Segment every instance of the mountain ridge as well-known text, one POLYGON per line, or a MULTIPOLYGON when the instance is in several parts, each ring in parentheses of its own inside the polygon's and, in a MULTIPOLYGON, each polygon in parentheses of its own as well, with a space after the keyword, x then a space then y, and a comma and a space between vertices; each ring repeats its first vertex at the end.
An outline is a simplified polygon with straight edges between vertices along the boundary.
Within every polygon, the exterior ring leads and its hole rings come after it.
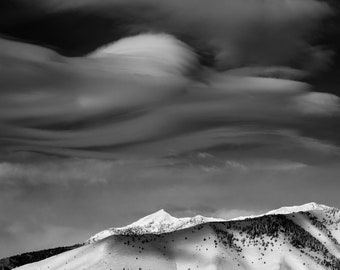
POLYGON ((316 211, 333 208, 328 206, 313 202, 312 202, 301 205, 295 206, 285 206, 259 215, 247 216, 242 216, 230 219, 226 219, 210 217, 206 217, 198 215, 191 217, 176 218, 163 209, 161 209, 134 222, 124 227, 112 227, 102 231, 90 237, 85 243, 92 243, 103 239, 112 235, 127 234, 158 234, 175 231, 179 229, 183 229, 200 224, 208 222, 219 222, 235 220, 241 220, 269 215, 282 214, 288 214, 296 212, 316 211))
POLYGON ((167 212, 163 209, 161 209, 136 221, 126 226, 117 228, 113 227, 102 231, 90 237, 85 243, 92 243, 103 239, 112 235, 127 234, 148 234, 146 233, 158 234, 170 232, 181 229, 183 229, 200 224, 208 222, 219 221, 225 221, 222 219, 206 217, 199 215, 192 217, 177 218, 172 216, 167 212))
MULTIPOLYGON (((340 270, 340 209, 314 203, 309 203, 300 206, 282 207, 259 216, 222 221, 214 219, 185 228, 181 227, 173 231, 158 233, 141 233, 142 231, 128 230, 121 234, 114 234, 101 239, 41 261, 19 267, 18 270, 105 270, 109 269, 126 270, 142 269, 183 270, 193 269, 214 270, 335 270, 340 270)), ((123 228, 143 225, 147 225, 153 222, 160 225, 165 220, 171 223, 180 221, 162 209, 123 228)), ((189 222, 182 222, 186 225, 193 225, 189 222)), ((181 218, 187 221, 193 218, 181 218)))

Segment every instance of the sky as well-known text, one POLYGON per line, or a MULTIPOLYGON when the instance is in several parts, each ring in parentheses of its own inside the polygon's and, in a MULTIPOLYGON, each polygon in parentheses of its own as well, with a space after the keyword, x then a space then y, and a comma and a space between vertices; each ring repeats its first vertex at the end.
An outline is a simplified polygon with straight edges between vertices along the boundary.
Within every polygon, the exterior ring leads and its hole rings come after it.
POLYGON ((202 0, 173 1, 145 0, 34 0, 5 0, 0 5, 0 258, 29 251, 84 242, 92 235, 106 228, 123 226, 162 208, 177 217, 200 215, 227 218, 261 213, 286 205, 297 205, 313 201, 339 208, 340 144, 339 53, 339 5, 332 1, 304 0, 213 0, 208 3, 202 0))

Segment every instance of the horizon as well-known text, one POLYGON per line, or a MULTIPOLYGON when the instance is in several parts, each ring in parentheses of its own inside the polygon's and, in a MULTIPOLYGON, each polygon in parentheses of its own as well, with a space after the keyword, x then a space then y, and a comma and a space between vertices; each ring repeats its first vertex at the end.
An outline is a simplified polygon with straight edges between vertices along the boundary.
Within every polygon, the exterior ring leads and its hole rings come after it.
MULTIPOLYGON (((155 212, 149 214, 143 217, 141 217, 131 223, 126 225, 122 227, 116 227, 114 226, 103 230, 98 232, 94 232, 89 238, 79 242, 71 244, 74 245, 85 244, 97 235, 107 230, 114 229, 124 229, 129 227, 133 225, 136 226, 144 226, 142 225, 134 224, 143 219, 149 217, 154 216, 158 213, 161 212, 171 216, 172 217, 179 220, 187 218, 194 218, 200 216, 206 218, 211 218, 217 220, 209 220, 198 224, 202 224, 219 222, 240 221, 248 219, 255 219, 270 215, 284 215, 289 214, 287 213, 271 213, 284 208, 297 208, 295 209, 290 209, 289 213, 300 213, 300 212, 315 211, 323 211, 323 209, 316 209, 313 207, 320 207, 318 206, 325 207, 340 210, 340 209, 332 206, 329 206, 314 202, 311 202, 300 205, 288 206, 282 206, 277 209, 273 209, 269 211, 255 215, 247 216, 240 216, 223 219, 219 217, 207 217, 199 215, 192 216, 188 217, 176 217, 174 216, 164 209, 161 209, 155 212), (312 206, 311 209, 300 208, 304 206, 312 206)), ((6 257, 0 259, 4 259, 9 257, 24 254, 22 253, 18 254, 14 254, 10 256, 6 257)), ((47 247, 46 249, 55 248, 59 248, 56 246, 51 247, 47 247)), ((99 239, 101 240, 110 236, 109 235, 106 236, 99 239)), ((31 250, 27 252, 41 251, 39 250, 31 250)), ((98 238, 93 241, 98 242, 98 238)), ((156 231, 151 233, 158 234, 156 231)), ((153 222, 151 219, 148 223, 153 222)), ((184 227, 189 229, 191 227, 184 227)), ((197 224, 192 226, 199 225, 197 224)), ((174 229, 175 232, 177 229, 174 229)))
POLYGON ((255 215, 287 205, 299 205, 314 201, 340 208, 340 89, 340 4, 334 0, 268 1, 226 0, 207 3, 203 0, 174 1, 138 0, 117 0, 38 0, 32 3, 27 0, 3 0, 0 6, 0 257, 56 246, 74 244, 104 228, 123 226, 162 208, 179 217, 197 215, 230 218, 255 215))
MULTIPOLYGON (((307 202, 309 203, 304 203, 300 205, 288 205, 282 206, 276 209, 272 209, 267 212, 265 212, 262 214, 259 215, 265 215, 272 211, 278 210, 282 208, 295 208, 299 209, 304 206, 308 206, 319 207, 317 206, 323 207, 339 209, 338 207, 325 205, 320 203, 314 202, 307 202)), ((170 213, 168 213, 172 211, 165 210, 167 209, 162 208, 145 216, 140 218, 141 219, 145 217, 151 216, 158 213, 163 213, 168 214, 173 217, 177 218, 184 218, 188 217, 188 218, 197 216, 201 216, 202 215, 188 216, 178 217, 174 216, 170 213)), ((243 218, 243 216, 237 216, 236 219, 239 218, 243 218)), ((211 216, 212 219, 213 218, 218 218, 220 217, 211 216)), ((297 210, 293 210, 294 212, 297 210)), ((248 217, 252 217, 254 216, 250 216, 248 217)), ((209 218, 211 218, 210 217, 206 217, 209 218)), ((137 222, 139 220, 138 218, 137 222)), ((300 210, 303 211, 305 210, 300 210)), ((230 218, 233 219, 235 218, 230 218)))

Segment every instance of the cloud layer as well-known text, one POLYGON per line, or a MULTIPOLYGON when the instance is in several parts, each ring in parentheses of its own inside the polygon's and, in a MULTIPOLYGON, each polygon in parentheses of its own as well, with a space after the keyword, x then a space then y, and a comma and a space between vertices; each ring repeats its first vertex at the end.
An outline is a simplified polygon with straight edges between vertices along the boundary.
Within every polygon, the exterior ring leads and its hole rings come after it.
POLYGON ((278 0, 253 1, 243 0, 216 0, 212 3, 200 0, 179 1, 133 0, 123 1, 119 0, 81 1, 50 0, 45 1, 39 0, 32 7, 32 13, 37 15, 42 24, 46 20, 50 28, 42 27, 40 31, 35 30, 36 26, 32 21, 24 17, 19 21, 16 15, 6 21, 9 27, 6 31, 11 33, 10 25, 19 31, 27 39, 53 47, 62 52, 70 53, 83 52, 103 43, 116 40, 120 38, 147 32, 163 32, 171 34, 186 42, 204 57, 203 62, 211 62, 216 68, 225 69, 254 65, 270 66, 285 65, 308 69, 314 71, 328 66, 333 53, 325 46, 320 46, 315 33, 320 30, 322 20, 332 15, 333 11, 327 3, 315 0, 303 0, 299 1, 289 0, 282 1, 278 0), (89 38, 91 34, 99 40, 99 44, 89 38), (54 30, 56 37, 50 34, 50 30, 54 30), (58 31, 58 24, 64 27, 58 31))
MULTIPOLYGON (((169 35, 155 35, 148 34, 124 39, 83 58, 66 58, 45 49, 2 40, 2 59, 21 66, 6 65, 3 61, 2 72, 8 74, 0 82, 2 86, 0 116, 2 129, 0 133, 3 149, 10 151, 32 151, 90 157, 117 157, 116 153, 123 154, 125 148, 129 154, 140 153, 141 146, 146 145, 150 148, 141 153, 156 153, 160 156, 167 156, 175 149, 178 153, 208 146, 212 147, 211 140, 218 136, 218 128, 227 126, 239 128, 244 135, 244 143, 261 129, 263 134, 277 130, 295 130, 303 136, 307 130, 315 129, 316 140, 330 140, 329 144, 338 144, 337 140, 319 129, 327 128, 339 119, 339 98, 331 94, 312 92, 311 85, 288 78, 297 76, 292 70, 277 67, 281 78, 273 78, 267 68, 257 67, 254 77, 254 69, 245 69, 235 72, 231 71, 222 73, 211 71, 199 71, 194 53, 184 44, 169 35), (161 151, 156 146, 159 142, 169 143, 174 149, 168 148, 161 151), (189 143, 183 142, 183 149, 174 144, 187 138, 189 143), (198 145, 193 138, 200 138, 201 134, 205 136, 198 145), (13 54, 12 48, 25 53, 13 54), (200 76, 199 81, 194 78, 198 71, 200 76), (25 83, 16 79, 17 75, 21 77, 25 83), (321 119, 328 119, 324 123, 321 119)), ((227 134, 219 140, 218 144, 234 144, 227 134)), ((239 136, 236 143, 243 143, 239 136)), ((262 139, 253 142, 263 144, 262 139)))

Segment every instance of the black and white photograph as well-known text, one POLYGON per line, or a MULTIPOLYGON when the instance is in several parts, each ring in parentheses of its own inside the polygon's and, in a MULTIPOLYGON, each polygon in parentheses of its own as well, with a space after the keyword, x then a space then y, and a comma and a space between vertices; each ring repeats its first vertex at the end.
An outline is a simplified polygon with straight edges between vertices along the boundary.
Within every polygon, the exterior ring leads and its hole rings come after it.
POLYGON ((0 0, 0 270, 333 270, 340 270, 340 0, 0 0))

